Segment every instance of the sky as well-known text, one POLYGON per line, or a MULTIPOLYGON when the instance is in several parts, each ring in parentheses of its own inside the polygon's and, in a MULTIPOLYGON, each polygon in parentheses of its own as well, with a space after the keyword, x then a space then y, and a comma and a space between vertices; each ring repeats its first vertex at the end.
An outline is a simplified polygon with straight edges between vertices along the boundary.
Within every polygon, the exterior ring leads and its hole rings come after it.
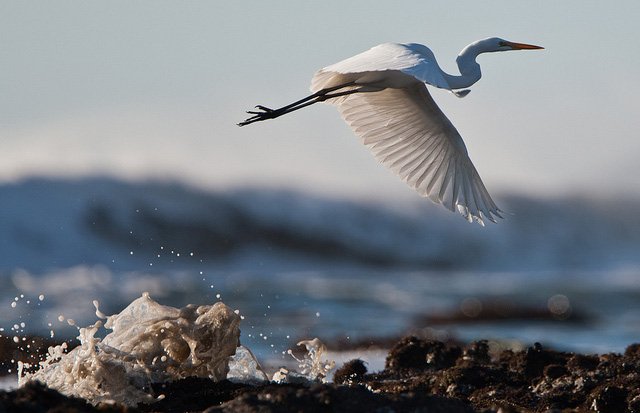
POLYGON ((318 105, 278 119, 241 128, 235 126, 255 104, 277 107, 306 95, 313 72, 383 42, 416 42, 430 46, 444 70, 456 73, 455 58, 464 45, 489 36, 544 46, 546 50, 483 55, 478 58, 484 75, 464 100, 443 91, 431 89, 433 96, 464 137, 470 155, 491 193, 516 193, 533 196, 580 194, 588 196, 640 196, 640 133, 638 64, 640 59, 640 30, 637 25, 640 3, 629 0, 616 2, 616 8, 605 2, 571 0, 559 2, 465 1, 275 1, 75 1, 33 2, 1 0, 0 5, 0 182, 12 182, 32 176, 75 177, 106 175, 129 180, 170 180, 210 189, 251 185, 281 187, 356 197, 410 199, 416 196, 397 177, 378 164, 329 105, 318 105))

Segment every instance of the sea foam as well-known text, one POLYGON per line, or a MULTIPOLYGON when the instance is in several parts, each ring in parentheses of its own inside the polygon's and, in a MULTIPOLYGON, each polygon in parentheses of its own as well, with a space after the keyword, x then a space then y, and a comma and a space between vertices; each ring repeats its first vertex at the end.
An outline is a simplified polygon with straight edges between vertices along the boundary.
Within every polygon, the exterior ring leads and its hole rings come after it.
MULTIPOLYGON (((104 327, 111 330, 102 340, 95 335, 103 325, 101 320, 88 327, 79 329, 80 345, 67 353, 67 343, 49 349, 48 356, 35 373, 26 373, 30 366, 20 363, 19 368, 19 386, 36 379, 66 395, 81 397, 95 404, 101 402, 117 402, 133 406, 140 402, 151 402, 163 396, 152 394, 149 384, 176 380, 187 376, 206 377, 218 381, 227 378, 230 360, 239 346, 240 328, 240 316, 220 301, 212 305, 195 306, 191 304, 180 309, 159 304, 144 293, 120 313, 107 317, 104 327)), ((261 378, 259 365, 250 352, 242 351, 238 361, 245 368, 235 372, 234 376, 241 379, 243 374, 255 379, 261 378)))

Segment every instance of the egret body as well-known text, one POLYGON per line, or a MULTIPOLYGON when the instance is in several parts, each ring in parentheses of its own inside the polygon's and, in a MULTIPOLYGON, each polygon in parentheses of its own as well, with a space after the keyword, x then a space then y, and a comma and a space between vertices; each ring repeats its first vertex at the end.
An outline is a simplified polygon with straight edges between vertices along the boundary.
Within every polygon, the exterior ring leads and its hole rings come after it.
POLYGON ((441 69, 430 49, 424 45, 387 43, 376 46, 364 52, 322 69, 315 73, 311 83, 311 95, 278 109, 271 109, 258 104, 257 111, 249 111, 253 116, 238 124, 242 126, 277 117, 323 101, 336 106, 344 119, 378 160, 396 173, 400 178, 421 195, 460 213, 468 220, 483 224, 485 219, 495 222, 502 212, 493 201, 468 155, 466 147, 459 133, 433 100, 426 85, 448 90, 460 98, 469 94, 468 88, 481 78, 481 69, 475 58, 482 53, 516 50, 543 49, 539 46, 511 42, 498 38, 487 38, 473 43, 464 48, 456 59, 460 75, 451 75, 441 69))

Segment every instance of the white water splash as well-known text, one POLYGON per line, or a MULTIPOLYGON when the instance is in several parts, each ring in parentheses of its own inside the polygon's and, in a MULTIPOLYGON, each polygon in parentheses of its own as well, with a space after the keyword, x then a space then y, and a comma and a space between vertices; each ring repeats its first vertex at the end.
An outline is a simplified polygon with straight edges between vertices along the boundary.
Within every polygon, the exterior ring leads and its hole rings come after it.
POLYGON ((326 347, 319 338, 315 338, 311 340, 304 340, 297 343, 298 346, 305 346, 307 352, 302 359, 296 358, 291 349, 287 352, 299 363, 300 372, 290 371, 286 368, 282 368, 274 374, 272 380, 279 383, 292 382, 327 382, 326 378, 328 374, 335 366, 335 361, 325 360, 321 359, 326 355, 327 351, 326 347))
POLYGON ((249 348, 241 345, 236 350, 235 355, 231 357, 229 364, 229 371, 227 375, 227 379, 234 382, 257 384, 269 381, 268 377, 261 367, 259 363, 249 348))
POLYGON ((149 389, 151 383, 171 381, 190 376, 206 377, 218 381, 226 378, 229 370, 229 360, 234 354, 239 343, 239 329, 240 317, 222 302, 202 306, 188 305, 181 309, 160 305, 144 293, 119 314, 108 317, 104 327, 113 330, 102 340, 95 335, 102 326, 101 320, 91 326, 79 329, 80 345, 66 354, 66 344, 50 348, 47 359, 40 363, 40 369, 32 374, 23 372, 28 365, 19 363, 19 384, 23 385, 30 380, 38 380, 66 395, 81 397, 93 403, 104 402, 117 402, 133 406, 140 402, 151 402, 155 400, 149 389))

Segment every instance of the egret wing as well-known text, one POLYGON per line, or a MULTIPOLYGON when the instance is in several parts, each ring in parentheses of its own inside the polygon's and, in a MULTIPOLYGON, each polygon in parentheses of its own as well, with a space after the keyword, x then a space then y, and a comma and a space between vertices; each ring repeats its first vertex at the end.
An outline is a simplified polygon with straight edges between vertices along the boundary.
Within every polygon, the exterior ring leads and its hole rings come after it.
POLYGON ((401 179, 423 196, 430 198, 433 202, 440 203, 452 211, 457 211, 470 221, 474 219, 483 224, 484 218, 494 222, 496 217, 501 218, 500 211, 489 194, 468 155, 462 137, 436 104, 423 83, 416 82, 413 87, 400 89, 387 88, 381 91, 354 94, 329 101, 337 106, 342 116, 378 160, 399 175, 401 179))
MULTIPOLYGON (((349 82, 355 82, 359 84, 370 84, 383 80, 389 82, 388 71, 396 71, 436 87, 451 90, 451 88, 443 75, 431 50, 424 45, 412 44, 384 43, 359 54, 319 70, 314 76, 311 86, 311 91, 315 93, 321 89, 340 85, 349 82)), ((405 80, 405 76, 397 80, 405 80)))

